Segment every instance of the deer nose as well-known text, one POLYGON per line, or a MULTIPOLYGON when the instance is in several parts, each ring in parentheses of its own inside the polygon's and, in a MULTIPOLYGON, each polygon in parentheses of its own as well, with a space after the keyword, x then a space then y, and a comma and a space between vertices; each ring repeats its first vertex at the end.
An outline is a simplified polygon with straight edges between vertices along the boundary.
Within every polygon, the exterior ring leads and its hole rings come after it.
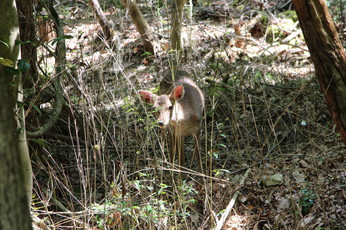
POLYGON ((157 122, 160 127, 164 127, 164 122, 161 120, 160 120, 157 122))

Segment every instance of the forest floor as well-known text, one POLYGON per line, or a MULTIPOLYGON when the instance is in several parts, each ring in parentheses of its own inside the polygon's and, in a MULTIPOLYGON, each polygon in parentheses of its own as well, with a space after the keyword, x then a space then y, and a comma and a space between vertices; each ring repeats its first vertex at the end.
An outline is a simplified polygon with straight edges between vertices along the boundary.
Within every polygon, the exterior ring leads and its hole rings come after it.
MULTIPOLYGON (((183 29, 183 69, 190 73, 205 94, 206 108, 201 141, 205 174, 196 172, 197 165, 189 159, 190 169, 170 164, 166 157, 159 130, 155 125, 149 107, 140 102, 137 93, 138 89, 154 89, 169 70, 170 62, 168 55, 169 33, 169 21, 165 7, 153 4, 139 5, 156 35, 158 51, 155 55, 145 53, 136 29, 128 15, 123 16, 125 10, 114 7, 107 10, 106 14, 113 26, 113 42, 106 42, 102 39, 100 27, 86 5, 66 6, 60 15, 66 23, 65 33, 73 37, 67 41, 67 57, 74 80, 64 81, 66 102, 71 109, 63 115, 60 122, 46 139, 49 144, 44 151, 46 156, 33 155, 36 203, 50 204, 48 209, 37 207, 34 212, 39 218, 48 218, 57 230, 88 223, 83 228, 103 229, 213 229, 231 201, 234 194, 238 195, 222 229, 346 229, 346 173, 345 148, 333 124, 317 81, 297 19, 291 11, 280 11, 273 8, 262 9, 254 3, 245 9, 218 1, 212 4, 194 6, 192 19, 187 6, 183 29), (184 182, 177 180, 177 171, 183 172, 186 177, 184 182), (73 114, 73 121, 68 114, 73 114)), ((189 138, 187 145, 188 158, 192 159, 192 142, 189 138)))

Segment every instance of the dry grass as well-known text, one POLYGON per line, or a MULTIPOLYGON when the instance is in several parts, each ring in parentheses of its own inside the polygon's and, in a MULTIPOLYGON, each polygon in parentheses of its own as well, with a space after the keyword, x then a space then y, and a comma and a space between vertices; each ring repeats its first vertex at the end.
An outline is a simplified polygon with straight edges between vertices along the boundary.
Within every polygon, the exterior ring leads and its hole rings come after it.
MULTIPOLYGON (((112 45, 104 42, 97 35, 96 21, 80 24, 74 19, 65 30, 74 37, 68 44, 72 75, 63 81, 66 104, 58 124, 44 139, 46 143, 38 145, 32 142, 35 183, 34 190, 34 215, 45 220, 46 225, 56 229, 74 228, 135 229, 204 229, 211 229, 235 191, 240 192, 240 196, 223 229, 341 229, 346 226, 344 218, 345 212, 345 168, 344 149, 334 129, 317 82, 313 76, 313 67, 301 56, 308 56, 303 41, 293 50, 283 48, 279 43, 270 45, 263 40, 245 39, 242 47, 236 47, 235 42, 240 38, 234 35, 233 25, 241 25, 244 37, 252 18, 233 20, 227 14, 222 23, 211 21, 185 22, 185 42, 184 69, 191 73, 206 95, 206 107, 202 138, 202 149, 205 174, 196 173, 197 165, 188 155, 189 168, 180 167, 169 162, 160 131, 154 121, 151 108, 139 101, 136 93, 138 89, 155 88, 170 64, 165 51, 159 52, 156 58, 145 57, 139 44, 138 35, 127 17, 122 17, 123 11, 116 10, 112 15, 117 27, 112 45), (263 186, 262 175, 273 175, 279 173, 285 177, 280 184, 273 186, 263 186), (243 186, 237 186, 238 178, 249 167, 251 171, 243 186), (185 182, 178 180, 179 171, 187 176, 185 182)), ((155 30, 163 36, 159 42, 163 45, 167 43, 168 27, 164 22, 164 11, 156 10, 150 20, 155 30)), ((192 140, 188 140, 186 153, 193 152, 192 140)), ((78 18, 91 15, 84 11, 78 18)))

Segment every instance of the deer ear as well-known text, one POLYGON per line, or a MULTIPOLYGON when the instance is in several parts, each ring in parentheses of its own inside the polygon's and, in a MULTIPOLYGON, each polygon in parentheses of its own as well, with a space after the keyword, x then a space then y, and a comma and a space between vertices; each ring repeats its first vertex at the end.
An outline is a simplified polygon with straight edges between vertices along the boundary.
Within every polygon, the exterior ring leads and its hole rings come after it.
POLYGON ((175 87, 172 91, 170 95, 170 98, 174 100, 179 100, 183 98, 185 92, 184 87, 185 86, 179 85, 175 87))
POLYGON ((147 103, 150 104, 154 104, 154 100, 155 94, 151 93, 153 92, 142 90, 138 91, 138 92, 140 95, 142 100, 147 103))

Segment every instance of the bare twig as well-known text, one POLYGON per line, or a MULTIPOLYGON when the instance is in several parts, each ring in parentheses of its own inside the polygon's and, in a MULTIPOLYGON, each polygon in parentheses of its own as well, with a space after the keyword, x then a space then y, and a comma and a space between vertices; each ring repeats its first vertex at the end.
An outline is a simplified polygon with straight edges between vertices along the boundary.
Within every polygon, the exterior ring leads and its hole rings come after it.
MULTIPOLYGON (((219 221, 217 221, 217 226, 213 229, 216 230, 221 230, 221 229, 224 224, 224 223, 229 215, 229 214, 232 209, 239 194, 239 191, 236 191, 233 196, 231 200, 226 208, 225 212, 224 212, 219 221)), ((239 183, 239 185, 243 185, 246 178, 247 178, 250 171, 250 169, 248 169, 245 173, 243 177, 241 179, 239 183)))

